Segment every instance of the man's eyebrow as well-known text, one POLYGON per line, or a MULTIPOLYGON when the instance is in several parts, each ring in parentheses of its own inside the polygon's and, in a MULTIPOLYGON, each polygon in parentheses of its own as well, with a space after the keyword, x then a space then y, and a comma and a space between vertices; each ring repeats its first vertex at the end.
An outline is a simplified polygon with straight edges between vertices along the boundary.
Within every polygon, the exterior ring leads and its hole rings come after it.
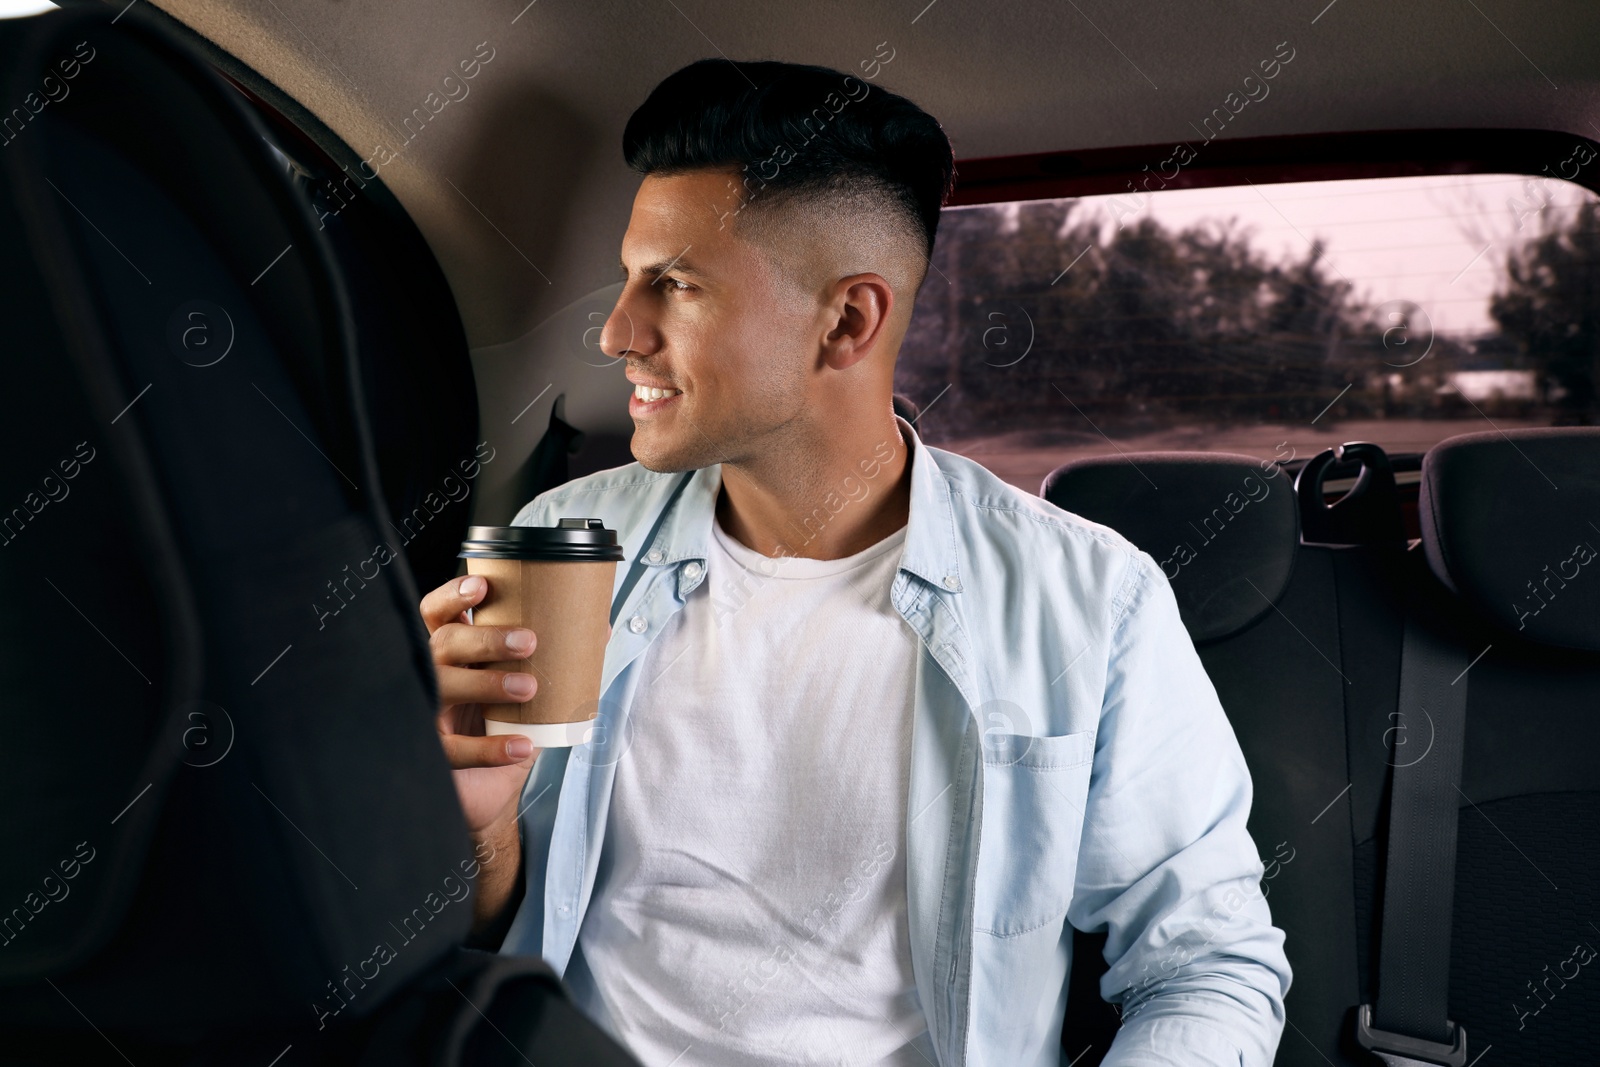
MULTIPOLYGON (((677 257, 652 263, 641 268, 640 273, 647 275, 658 276, 668 271, 703 278, 707 276, 705 272, 696 267, 685 259, 681 253, 677 257)), ((619 260, 619 269, 625 279, 629 274, 629 270, 626 264, 619 260)))

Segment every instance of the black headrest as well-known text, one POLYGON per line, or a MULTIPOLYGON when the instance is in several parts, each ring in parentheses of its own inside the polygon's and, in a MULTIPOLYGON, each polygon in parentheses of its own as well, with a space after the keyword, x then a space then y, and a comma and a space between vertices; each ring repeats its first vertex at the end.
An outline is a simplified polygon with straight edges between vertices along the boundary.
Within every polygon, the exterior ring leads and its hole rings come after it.
POLYGON ((1240 631, 1269 611, 1290 580, 1299 537, 1299 517, 1290 477, 1274 462, 1237 454, 1164 452, 1075 460, 1058 468, 1045 478, 1040 495, 1053 504, 1118 531, 1156 560, 1172 585, 1184 621, 1195 644, 1218 640, 1240 631))
POLYGON ((1556 646, 1600 652, 1600 428, 1545 428, 1461 435, 1439 443, 1424 456, 1419 510, 1422 538, 1430 568, 1441 581, 1486 618, 1530 640, 1556 646))

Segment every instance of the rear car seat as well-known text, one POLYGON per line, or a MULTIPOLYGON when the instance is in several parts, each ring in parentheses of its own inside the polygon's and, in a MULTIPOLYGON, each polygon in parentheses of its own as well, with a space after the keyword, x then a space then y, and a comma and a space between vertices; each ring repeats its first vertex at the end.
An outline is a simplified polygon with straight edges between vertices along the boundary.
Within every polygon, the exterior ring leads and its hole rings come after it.
MULTIPOLYGON (((1142 453, 1069 463, 1046 478, 1041 494, 1053 504, 1116 529, 1150 554, 1170 580, 1182 616, 1234 728, 1251 771, 1255 795, 1249 826, 1270 876, 1264 884, 1275 922, 1287 932, 1285 948, 1294 971, 1289 1017, 1304 1029, 1311 1019, 1344 1009, 1356 989, 1350 836, 1337 811, 1316 817, 1347 785, 1342 671, 1335 617, 1331 552, 1301 548, 1293 479, 1281 466, 1238 454, 1142 453)), ((1102 936, 1077 935, 1064 1039, 1069 1057, 1090 1050, 1079 1063, 1099 1062, 1115 1032, 1116 1015, 1083 996, 1107 969, 1099 953, 1102 936)), ((1335 1041, 1336 1019, 1311 1036, 1321 1046, 1335 1041)), ((1302 1040, 1286 1031, 1285 1043, 1302 1040)))
MULTIPOLYGON (((1576 542, 1600 545, 1600 529, 1578 536, 1590 520, 1600 527, 1600 430, 1549 430, 1468 436, 1438 445, 1424 464, 1423 544, 1408 547, 1377 506, 1347 536, 1357 544, 1302 543, 1287 475, 1249 457, 1217 454, 1140 454, 1070 463, 1049 475, 1041 493, 1055 504, 1121 531, 1161 563, 1252 771, 1255 795, 1250 827, 1264 858, 1264 887, 1295 972, 1278 1064, 1375 1064, 1355 1039, 1355 1009, 1377 995, 1388 782, 1425 742, 1424 732, 1396 719, 1406 612, 1427 617, 1472 648, 1468 690, 1449 976, 1449 1015, 1466 1029, 1471 1056, 1493 1045, 1506 1062, 1587 1062, 1587 1022, 1600 1006, 1600 985, 1571 978, 1600 933, 1586 924, 1596 916, 1596 759, 1600 752, 1600 580, 1584 585, 1588 564, 1574 564, 1576 542), (1509 605, 1536 606, 1528 581, 1551 585, 1538 614, 1519 617, 1509 605), (1545 566, 1578 574, 1552 581, 1545 566), (1252 611, 1239 589, 1256 597, 1252 611)), ((1115 1019, 1085 997, 1105 968, 1094 937, 1079 933, 1064 1040, 1066 1053, 1097 1062, 1114 1032, 1115 1019)), ((1380 450, 1350 450, 1374 469, 1360 484, 1383 499, 1392 488, 1380 450)), ((1319 512, 1304 524, 1320 537, 1336 536, 1342 525, 1319 512)))
MULTIPOLYGON (((1454 885, 1429 902, 1430 909, 1449 907, 1448 1017, 1466 1029, 1466 1060, 1485 1054, 1505 1063, 1594 1063, 1592 1023, 1600 1014, 1600 983, 1584 981, 1600 940, 1600 687, 1600 429, 1562 428, 1486 432, 1456 437, 1436 445, 1424 458, 1420 496, 1421 542, 1406 555, 1407 609, 1455 644, 1466 692, 1464 748, 1453 807, 1457 810, 1454 885)), ((1358 928, 1363 934, 1362 1003, 1383 997, 1382 945, 1391 934, 1384 893, 1404 859, 1367 831, 1383 797, 1369 774, 1351 790, 1359 816, 1356 852, 1358 928)), ((1428 720, 1353 724, 1352 739, 1400 726, 1410 735, 1404 747, 1390 746, 1395 768, 1422 760, 1428 720)))

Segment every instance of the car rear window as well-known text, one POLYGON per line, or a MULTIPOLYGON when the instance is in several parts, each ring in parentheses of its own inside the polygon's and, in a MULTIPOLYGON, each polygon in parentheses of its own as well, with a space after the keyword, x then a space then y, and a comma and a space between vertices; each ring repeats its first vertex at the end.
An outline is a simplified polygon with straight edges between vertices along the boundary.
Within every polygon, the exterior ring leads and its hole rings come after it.
MULTIPOLYGON (((1446 437, 1479 430, 1600 422, 1600 197, 1571 181, 1511 174, 1466 174, 1181 189, 949 208, 942 215, 936 250, 897 364, 895 389, 919 407, 918 431, 930 443, 970 456, 1013 484, 1035 493, 1051 468, 1080 456, 1156 450, 1232 451, 1285 462, 1351 439, 1374 441, 1392 453, 1420 452, 1446 437)), ((1581 147, 1560 174, 1593 162, 1594 151, 1581 147)))

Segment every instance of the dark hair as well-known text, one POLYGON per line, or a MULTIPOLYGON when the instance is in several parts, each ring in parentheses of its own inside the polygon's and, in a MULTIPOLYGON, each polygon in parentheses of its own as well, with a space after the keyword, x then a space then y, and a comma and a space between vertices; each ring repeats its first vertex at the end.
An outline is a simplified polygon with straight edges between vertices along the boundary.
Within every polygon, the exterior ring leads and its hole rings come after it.
POLYGON ((663 80, 629 119, 623 135, 623 155, 629 167, 645 175, 731 165, 742 166, 748 198, 777 199, 828 192, 878 195, 923 239, 926 254, 931 256, 941 208, 953 185, 954 165, 951 144, 936 120, 912 102, 858 78, 829 68, 772 61, 752 62, 706 59, 688 65, 663 80))

